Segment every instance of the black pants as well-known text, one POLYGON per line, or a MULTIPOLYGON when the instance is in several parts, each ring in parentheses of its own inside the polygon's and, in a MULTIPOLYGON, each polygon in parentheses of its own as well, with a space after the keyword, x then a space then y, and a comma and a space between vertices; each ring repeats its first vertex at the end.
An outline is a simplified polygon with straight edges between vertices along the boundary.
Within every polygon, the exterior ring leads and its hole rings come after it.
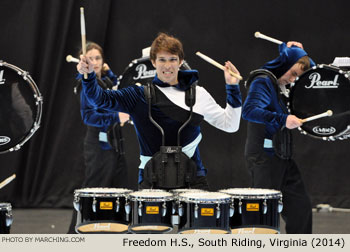
MULTIPOLYGON (((127 187, 128 177, 127 167, 125 157, 124 155, 120 155, 114 150, 104 150, 100 148, 99 144, 85 142, 84 145, 85 176, 82 188, 93 187, 125 188, 127 187)), ((71 223, 69 228, 68 233, 75 233, 75 227, 77 219, 77 214, 74 209, 71 223)))
POLYGON ((296 163, 292 160, 284 160, 274 156, 269 156, 264 153, 257 155, 252 155, 247 158, 246 157, 247 165, 252 175, 252 187, 257 188, 275 189, 282 192, 283 200, 283 210, 281 214, 286 224, 286 233, 292 234, 303 233, 305 234, 312 233, 312 209, 310 199, 307 193, 300 173, 296 163))
MULTIPOLYGON (((209 186, 207 181, 207 177, 205 176, 200 176, 196 178, 196 179, 193 183, 189 185, 189 188, 194 189, 196 189, 209 190, 209 186)), ((144 189, 161 189, 163 188, 152 187, 152 183, 148 183, 150 182, 143 180, 138 186, 138 188, 139 190, 144 189)))

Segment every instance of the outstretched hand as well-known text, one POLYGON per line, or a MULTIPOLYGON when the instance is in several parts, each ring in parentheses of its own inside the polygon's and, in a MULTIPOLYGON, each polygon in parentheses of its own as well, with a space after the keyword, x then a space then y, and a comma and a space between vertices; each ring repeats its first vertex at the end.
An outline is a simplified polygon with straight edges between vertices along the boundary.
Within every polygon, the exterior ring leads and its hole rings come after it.
POLYGON ((287 42, 287 47, 292 47, 293 45, 299 47, 299 48, 304 49, 302 43, 295 41, 291 41, 287 42))
POLYGON ((83 55, 80 55, 80 60, 78 64, 77 65, 77 71, 81 74, 88 74, 94 71, 94 66, 89 58, 83 55))
POLYGON ((237 84, 239 83, 239 79, 235 77, 234 77, 229 73, 229 69, 230 70, 235 73, 239 75, 240 75, 239 71, 237 69, 230 61, 226 61, 225 64, 224 74, 226 83, 229 84, 237 84))

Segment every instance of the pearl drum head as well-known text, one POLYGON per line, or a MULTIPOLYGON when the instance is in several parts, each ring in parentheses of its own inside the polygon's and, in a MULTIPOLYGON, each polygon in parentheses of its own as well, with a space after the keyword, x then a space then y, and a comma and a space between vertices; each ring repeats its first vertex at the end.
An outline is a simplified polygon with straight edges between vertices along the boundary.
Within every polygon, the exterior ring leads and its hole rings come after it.
POLYGON ((329 117, 325 117, 304 123, 299 129, 301 133, 319 139, 328 140, 346 139, 350 137, 350 88, 349 73, 336 67, 325 65, 319 65, 305 72, 291 85, 290 100, 289 106, 291 114, 295 115, 299 118, 303 119, 332 110, 333 115, 329 117))
POLYGON ((168 192, 164 190, 146 189, 129 194, 129 197, 131 201, 132 207, 132 223, 129 228, 129 231, 133 233, 165 233, 171 231, 173 227, 171 220, 172 216, 172 212, 173 194, 168 192))
POLYGON ((42 112, 42 97, 35 83, 29 74, 16 66, 0 61, 0 154, 3 153, 19 150, 23 144, 29 140, 38 129, 40 125, 42 112))
POLYGON ((238 234, 275 234, 280 232, 280 217, 279 215, 282 210, 282 193, 278 190, 254 188, 231 188, 219 191, 228 194, 232 197, 231 209, 233 213, 231 214, 230 221, 231 232, 238 234))
POLYGON ((203 191, 201 192, 188 192, 179 194, 178 200, 179 228, 179 233, 184 234, 204 233, 219 234, 224 234, 231 233, 229 224, 231 196, 227 194, 218 192, 209 192, 203 191))
POLYGON ((133 191, 125 188, 85 188, 81 189, 74 190, 74 200, 73 204, 75 209, 77 212, 77 218, 76 233, 125 233, 128 231, 128 227, 130 223, 130 216, 131 208, 130 203, 128 200, 128 195, 133 191))
POLYGON ((10 232, 10 228, 12 224, 13 220, 12 211, 12 207, 10 203, 0 203, 0 234, 9 234, 10 232))

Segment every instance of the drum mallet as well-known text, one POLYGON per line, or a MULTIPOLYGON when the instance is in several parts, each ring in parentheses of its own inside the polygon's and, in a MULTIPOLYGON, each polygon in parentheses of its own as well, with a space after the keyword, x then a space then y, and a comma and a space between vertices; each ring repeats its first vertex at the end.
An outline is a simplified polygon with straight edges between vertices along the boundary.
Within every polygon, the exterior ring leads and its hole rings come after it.
MULTIPOLYGON (((86 54, 86 37, 85 22, 84 13, 84 9, 82 6, 80 9, 80 16, 81 32, 81 36, 82 48, 82 52, 85 57, 86 54)), ((84 78, 87 79, 87 73, 84 73, 84 78)))
POLYGON ((8 184, 13 180, 16 178, 16 174, 13 174, 13 175, 9 177, 0 183, 0 189, 7 185, 8 184))
POLYGON ((67 55, 66 58, 66 60, 69 64, 69 62, 78 63, 79 63, 79 59, 76 58, 71 55, 67 55))
POLYGON ((301 119, 302 124, 303 123, 314 120, 318 119, 323 117, 332 116, 333 114, 332 110, 327 110, 326 112, 313 116, 303 119, 301 119))
POLYGON ((272 38, 263 34, 258 31, 256 32, 254 33, 256 34, 254 34, 256 38, 259 38, 267 40, 274 43, 279 44, 279 45, 283 43, 282 41, 272 38))
MULTIPOLYGON (((225 70, 225 67, 209 57, 199 52, 196 52, 196 55, 202 58, 202 59, 215 66, 222 70, 225 70)), ((230 70, 229 69, 229 73, 234 77, 240 80, 244 79, 239 75, 230 70)))

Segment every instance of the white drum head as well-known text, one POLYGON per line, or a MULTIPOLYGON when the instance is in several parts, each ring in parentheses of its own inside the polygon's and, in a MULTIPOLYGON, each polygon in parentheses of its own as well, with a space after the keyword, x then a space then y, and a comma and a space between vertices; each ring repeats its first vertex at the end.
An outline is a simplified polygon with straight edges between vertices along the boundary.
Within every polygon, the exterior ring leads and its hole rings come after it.
POLYGON ((227 194, 219 192, 209 192, 203 191, 201 192, 194 192, 180 193, 178 197, 180 201, 184 201, 190 203, 225 203, 230 202, 231 196, 227 194))
POLYGON ((166 190, 161 190, 145 189, 147 190, 142 190, 134 192, 129 194, 130 200, 135 201, 168 201, 173 199, 173 195, 171 193, 164 191, 166 190))
POLYGON ((281 192, 277 190, 270 189, 256 188, 231 188, 227 189, 220 190, 220 192, 225 193, 226 193, 233 196, 233 198, 241 198, 260 199, 279 198, 283 197, 282 196, 281 192))
POLYGON ((122 188, 104 188, 100 187, 102 188, 84 188, 75 190, 74 193, 75 196, 86 197, 112 197, 125 196, 132 192, 133 191, 128 189, 122 188))

